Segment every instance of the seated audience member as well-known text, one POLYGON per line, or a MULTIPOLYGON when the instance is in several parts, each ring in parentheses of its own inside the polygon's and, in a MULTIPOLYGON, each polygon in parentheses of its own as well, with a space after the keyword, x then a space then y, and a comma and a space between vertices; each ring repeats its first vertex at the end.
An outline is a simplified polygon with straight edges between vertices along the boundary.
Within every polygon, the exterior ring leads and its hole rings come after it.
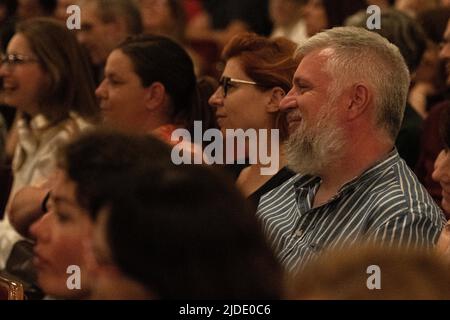
POLYGON ((408 69, 398 48, 379 35, 361 28, 351 27, 337 27, 315 35, 298 48, 297 55, 301 60, 293 79, 293 87, 279 105, 287 114, 290 135, 287 144, 286 151, 289 167, 299 174, 261 197, 257 215, 279 259, 288 271, 295 273, 324 249, 350 245, 360 242, 374 242, 394 247, 398 246, 431 248, 436 242, 445 220, 441 211, 396 151, 394 143, 400 128, 410 81, 408 69))
POLYGON ((93 299, 279 299, 281 294, 281 270, 267 244, 252 211, 248 210, 244 200, 225 177, 201 166, 170 166, 154 167, 150 165, 118 180, 124 190, 115 189, 107 193, 103 202, 105 206, 99 213, 93 238, 93 245, 98 263, 93 299))
POLYGON ((54 13, 57 6, 57 0, 18 0, 17 15, 20 20, 25 20, 33 18, 42 17, 51 17, 54 13))
MULTIPOLYGON (((130 38, 113 51, 108 59, 105 71, 105 78, 97 89, 96 93, 99 99, 103 120, 106 126, 122 132, 141 135, 153 134, 170 144, 177 144, 179 141, 171 141, 172 131, 181 128, 187 129, 194 137, 194 120, 202 121, 204 130, 216 126, 213 111, 206 103, 207 99, 204 95, 212 90, 208 82, 201 82, 197 86, 192 61, 184 49, 173 41, 166 37, 147 35, 141 35, 130 38)), ((14 227, 22 233, 26 234, 29 226, 36 218, 42 215, 41 204, 49 189, 41 190, 35 188, 28 188, 17 195, 12 206, 14 227)), ((200 146, 195 146, 185 142, 178 144, 182 149, 197 152, 200 146)))
POLYGON ((103 69, 107 58, 113 49, 126 39, 129 35, 136 35, 142 32, 142 25, 140 11, 134 1, 126 0, 77 0, 77 4, 80 6, 82 14, 81 19, 81 29, 77 34, 77 39, 88 51, 91 61, 95 68, 95 79, 98 84, 103 77, 103 69))
POLYGON ((328 300, 407 300, 450 299, 450 277, 447 266, 444 261, 434 254, 419 250, 409 250, 380 247, 354 247, 340 250, 327 252, 317 260, 307 265, 305 269, 294 279, 290 281, 288 292, 288 299, 328 300))
MULTIPOLYGON (((141 163, 151 166, 161 161, 168 163, 170 152, 166 144, 148 136, 134 137, 101 131, 85 134, 62 148, 59 153, 56 178, 48 204, 48 212, 30 227, 31 236, 37 241, 34 249, 35 257, 34 262, 37 272, 38 284, 47 295, 55 298, 76 299, 84 299, 90 296, 93 279, 88 278, 87 262, 93 268, 91 260, 87 261, 83 258, 89 257, 90 244, 93 222, 89 211, 91 203, 87 201, 87 197, 94 197, 102 190, 100 186, 110 184, 115 175, 126 175, 132 167, 141 163), (80 290, 69 290, 67 283, 69 275, 66 270, 72 265, 80 267, 81 281, 80 290)), ((122 183, 114 186, 122 190, 122 183)))
POLYGON ((283 36, 298 44, 302 43, 303 41, 307 39, 306 25, 303 16, 303 8, 307 1, 308 0, 269 0, 269 9, 270 17, 274 25, 272 30, 271 37, 278 37, 283 36))
POLYGON ((241 197, 227 180, 206 168, 197 166, 176 166, 171 163, 170 150, 167 145, 149 136, 127 136, 116 133, 101 132, 84 135, 64 148, 60 154, 58 179, 50 197, 49 212, 30 228, 37 242, 35 248, 39 284, 48 295, 59 298, 128 299, 146 299, 150 298, 169 299, 210 299, 219 298, 264 299, 279 298, 281 293, 281 276, 280 269, 265 241, 253 213, 249 211, 241 197), (67 269, 68 265, 79 265, 82 275, 81 290, 67 290, 67 269), (98 220, 92 235, 94 219, 98 220))
MULTIPOLYGON (((39 186, 49 179, 54 168, 54 155, 58 147, 66 142, 97 119, 98 109, 93 91, 94 86, 87 60, 73 34, 62 24, 51 19, 39 18, 28 20, 18 25, 16 33, 9 43, 6 54, 2 56, 0 75, 3 81, 3 90, 6 103, 16 108, 20 113, 18 124, 18 140, 13 161, 13 170, 14 180, 10 196, 10 201, 18 190, 26 186, 39 186)), ((12 246, 19 238, 6 216, 0 223, 0 268, 4 267, 12 246)))
POLYGON ((243 32, 254 32, 261 35, 267 36, 271 34, 272 25, 269 16, 269 0, 230 0, 226 1, 220 0, 204 0, 201 2, 203 10, 190 21, 187 27, 187 36, 190 41, 210 41, 216 44, 221 49, 227 43, 237 34, 243 32))
POLYGON ((351 15, 361 10, 367 10, 367 5, 365 0, 343 0, 339 1, 333 0, 308 0, 308 1, 304 8, 304 17, 306 25, 306 30, 308 37, 316 34, 317 33, 330 28, 344 25, 345 20, 351 15))
MULTIPOLYGON (((226 130, 230 129, 255 130, 265 129, 267 133, 261 133, 261 136, 255 136, 256 141, 249 140, 249 144, 258 142, 258 149, 266 141, 268 151, 272 151, 270 155, 273 161, 269 165, 261 163, 262 160, 258 157, 258 161, 242 170, 237 180, 237 184, 246 197, 250 197, 257 205, 261 195, 293 176, 292 172, 285 167, 285 161, 282 143, 287 137, 287 125, 285 115, 280 112, 279 103, 291 87, 291 80, 296 69, 298 62, 293 57, 297 45, 291 41, 284 38, 271 39, 249 33, 243 33, 233 38, 225 47, 221 57, 226 64, 220 82, 220 86, 208 101, 215 109, 217 121, 225 138, 225 143, 235 143, 234 139, 227 139, 226 130), (273 129, 277 130, 279 136, 276 140, 272 141, 273 129), (270 169, 273 171, 264 175, 262 171, 270 169), (271 145, 274 141, 278 146, 271 145)), ((249 155, 249 146, 246 147, 245 155, 236 154, 234 159, 255 157, 255 154, 249 155)))
MULTIPOLYGON (((432 195, 436 202, 441 203, 441 207, 444 206, 442 197, 443 190, 439 183, 440 177, 433 177, 436 166, 436 163, 440 162, 447 153, 442 151, 445 147, 439 132, 440 123, 445 116, 446 110, 450 109, 450 100, 446 99, 441 103, 433 107, 428 117, 424 122, 424 129, 421 146, 422 150, 419 158, 419 162, 416 169, 416 173, 432 195)), ((443 36, 441 45, 440 56, 446 68, 446 85, 450 90, 450 19, 448 19, 447 27, 443 36)), ((449 218, 450 214, 448 204, 446 204, 447 208, 443 208, 449 218)), ((446 133, 443 134, 444 140, 446 139, 446 133)))
POLYGON ((154 35, 141 35, 130 38, 118 46, 108 57, 105 70, 105 78, 97 89, 96 93, 99 99, 104 122, 112 128, 125 132, 139 134, 154 134, 172 144, 171 137, 172 132, 176 129, 182 128, 187 129, 194 137, 194 120, 203 121, 203 130, 216 126, 213 111, 202 103, 201 94, 198 89, 192 60, 184 49, 178 44, 167 37, 154 35))
POLYGON ((433 179, 440 184, 442 191, 441 193, 442 197, 441 206, 445 213, 450 214, 450 153, 449 149, 450 143, 450 107, 447 107, 441 114, 441 138, 444 144, 444 148, 439 154, 434 164, 434 170, 432 174, 433 179))
POLYGON ((195 52, 186 39, 186 31, 187 19, 184 4, 179 0, 139 0, 139 5, 141 12, 143 28, 146 34, 155 34, 169 37, 182 45, 191 57, 194 63, 195 71, 196 75, 201 75, 205 73, 205 62, 201 56, 196 52, 195 52))
MULTIPOLYGON (((392 9, 381 11, 381 28, 377 29, 371 30, 381 35, 398 47, 407 65, 413 81, 415 77, 415 72, 423 59, 427 44, 427 38, 422 28, 414 19, 399 11, 392 9)), ((408 101, 406 105, 401 127, 395 142, 398 152, 413 171, 417 163, 420 151, 420 143, 422 119, 421 115, 416 111, 416 107, 408 101)), ((365 11, 356 14, 350 18, 352 20, 351 25, 366 28, 367 15, 365 11)))
POLYGON ((155 34, 168 36, 175 40, 182 40, 184 36, 186 20, 183 4, 177 0, 140 0, 138 1, 142 17, 143 31, 148 34, 155 34))
POLYGON ((422 102, 423 113, 428 116, 429 111, 433 110, 434 106, 446 99, 446 95, 450 93, 450 88, 447 88, 446 81, 446 73, 445 66, 441 58, 439 60, 440 44, 447 25, 447 22, 450 17, 450 7, 423 11, 417 19, 428 37, 428 45, 421 63, 416 71, 414 87, 412 90, 418 93, 414 93, 418 98, 417 100, 422 102))

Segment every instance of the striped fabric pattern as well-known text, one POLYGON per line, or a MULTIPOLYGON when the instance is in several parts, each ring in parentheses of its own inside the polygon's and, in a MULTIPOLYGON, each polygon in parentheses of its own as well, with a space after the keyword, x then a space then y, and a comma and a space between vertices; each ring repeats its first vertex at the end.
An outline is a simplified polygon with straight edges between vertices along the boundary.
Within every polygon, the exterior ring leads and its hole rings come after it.
POLYGON ((314 197, 320 185, 320 178, 306 175, 296 175, 280 186, 263 195, 258 206, 257 216, 269 241, 279 260, 289 273, 296 273, 308 262, 318 256, 322 250, 342 247, 363 241, 379 243, 390 247, 401 246, 408 248, 433 248, 446 221, 442 212, 406 164, 399 156, 397 151, 393 150, 386 159, 379 162, 351 181, 342 186, 337 195, 324 204, 316 208, 312 208, 314 197))

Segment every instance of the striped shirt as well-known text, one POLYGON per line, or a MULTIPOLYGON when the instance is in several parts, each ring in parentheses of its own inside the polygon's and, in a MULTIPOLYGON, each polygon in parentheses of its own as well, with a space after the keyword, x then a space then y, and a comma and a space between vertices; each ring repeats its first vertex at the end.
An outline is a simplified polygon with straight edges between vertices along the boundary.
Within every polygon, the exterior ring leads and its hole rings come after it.
POLYGON ((337 248, 364 240, 390 246, 405 246, 409 248, 423 247, 430 248, 435 244, 445 223, 444 215, 406 164, 399 156, 397 151, 393 150, 386 159, 379 162, 351 181, 342 186, 336 195, 325 204, 312 209, 315 194, 319 188, 321 180, 318 176, 297 175, 262 196, 258 207, 257 216, 262 224, 263 229, 279 260, 289 272, 296 272, 313 259, 324 249, 337 248))

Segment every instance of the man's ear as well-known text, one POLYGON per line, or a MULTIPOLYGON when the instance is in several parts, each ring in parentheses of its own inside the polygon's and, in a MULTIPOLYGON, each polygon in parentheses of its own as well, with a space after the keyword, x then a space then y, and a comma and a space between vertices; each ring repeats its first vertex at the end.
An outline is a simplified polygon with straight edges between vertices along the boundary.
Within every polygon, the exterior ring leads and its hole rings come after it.
POLYGON ((347 110, 348 120, 352 120, 358 117, 365 112, 368 106, 372 103, 373 97, 372 91, 370 89, 366 84, 362 83, 357 83, 353 87, 349 89, 348 103, 347 110))
POLYGON ((145 97, 145 103, 146 109, 151 110, 155 110, 161 107, 164 103, 166 96, 165 88, 163 84, 159 82, 154 82, 149 86, 144 90, 146 90, 145 97))
POLYGON ((270 113, 278 112, 280 109, 279 104, 280 106, 280 101, 284 98, 285 94, 284 90, 279 87, 275 87, 270 90, 270 92, 269 101, 266 108, 266 111, 270 113))

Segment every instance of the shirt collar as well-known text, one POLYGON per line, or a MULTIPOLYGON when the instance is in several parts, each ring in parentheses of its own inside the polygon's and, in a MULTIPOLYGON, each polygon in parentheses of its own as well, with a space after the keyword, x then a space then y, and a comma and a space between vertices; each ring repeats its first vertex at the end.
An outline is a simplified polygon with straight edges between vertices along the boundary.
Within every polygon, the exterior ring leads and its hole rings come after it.
MULTIPOLYGON (((361 174, 348 182, 344 184, 339 188, 338 195, 340 195, 344 193, 351 192, 367 182, 372 180, 393 166, 394 164, 398 162, 400 158, 396 148, 394 148, 382 159, 381 159, 367 169, 361 174)), ((297 192, 303 188, 312 188, 317 185, 321 183, 321 179, 319 176, 309 175, 303 175, 299 174, 294 182, 294 188, 297 192)))

